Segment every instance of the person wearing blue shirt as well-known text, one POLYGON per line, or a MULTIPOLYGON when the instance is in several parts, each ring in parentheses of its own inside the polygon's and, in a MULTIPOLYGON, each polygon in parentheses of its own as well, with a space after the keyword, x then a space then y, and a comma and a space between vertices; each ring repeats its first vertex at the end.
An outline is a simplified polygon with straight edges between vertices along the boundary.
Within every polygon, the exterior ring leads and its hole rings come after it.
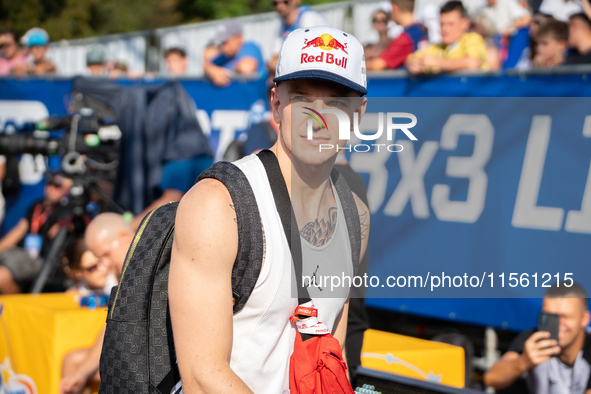
POLYGON ((226 19, 217 29, 215 39, 215 43, 217 47, 210 47, 206 49, 204 56, 204 72, 212 81, 217 86, 229 86, 231 73, 248 74, 258 72, 263 79, 267 75, 261 52, 257 44, 250 42, 244 42, 242 32, 242 26, 235 19, 226 19))
POLYGON ((279 52, 284 41, 289 34, 294 31, 301 28, 307 28, 317 26, 330 26, 330 23, 319 13, 306 5, 302 6, 300 4, 301 0, 273 0, 272 2, 276 11, 281 19, 281 23, 280 28, 272 49, 272 56, 268 63, 268 68, 271 74, 274 74, 279 52))

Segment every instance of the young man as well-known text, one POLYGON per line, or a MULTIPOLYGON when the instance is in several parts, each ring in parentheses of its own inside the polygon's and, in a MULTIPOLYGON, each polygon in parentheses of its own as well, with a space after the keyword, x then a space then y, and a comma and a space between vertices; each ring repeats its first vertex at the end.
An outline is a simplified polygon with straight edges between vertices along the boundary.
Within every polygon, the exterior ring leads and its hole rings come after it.
POLYGON ((556 393, 591 394, 591 336, 585 330, 590 320, 587 295, 583 289, 576 283, 569 287, 563 282, 558 285, 554 285, 545 293, 542 305, 542 311, 560 316, 558 338, 558 343, 550 338, 550 332, 530 330, 523 332, 512 342, 507 353, 502 356, 484 376, 485 384, 499 390, 509 387, 527 372, 526 382, 531 394, 551 394, 556 393))
POLYGON ((106 57, 105 53, 103 49, 97 46, 89 48, 86 54, 86 63, 89 75, 96 76, 106 76, 107 71, 106 66, 106 57))
POLYGON ((530 24, 531 20, 531 16, 528 10, 521 5, 517 0, 487 0, 487 5, 480 10, 477 14, 483 15, 493 23, 495 30, 495 32, 503 36, 510 37, 518 30, 530 24))
POLYGON ((568 42, 571 49, 567 55, 565 62, 565 64, 591 64, 591 22, 587 15, 583 13, 573 14, 569 19, 569 29, 568 42))
MULTIPOLYGON (((289 319, 298 304, 297 298, 292 298, 292 261, 288 245, 264 168, 257 156, 252 155, 234 163, 245 173, 256 197, 264 230, 264 249, 263 266, 254 289, 243 309, 234 316, 232 312, 231 272, 237 254, 238 234, 233 202, 227 189, 217 180, 204 180, 196 184, 180 202, 177 213, 169 277, 169 303, 177 357, 184 393, 280 393, 289 391, 289 358, 293 351, 296 329, 289 319)), ((272 97, 271 112, 279 127, 278 141, 271 149, 276 156, 290 194, 292 204, 302 236, 303 275, 312 275, 312 259, 323 266, 332 264, 348 274, 353 272, 351 253, 343 211, 329 177, 337 154, 335 150, 319 152, 319 143, 344 146, 347 141, 339 140, 337 116, 326 116, 327 127, 314 126, 312 140, 307 139, 308 118, 302 111, 305 106, 319 112, 324 108, 343 110, 352 120, 354 110, 363 116, 366 104, 366 84, 363 48, 353 36, 328 26, 297 30, 286 39, 280 54, 272 97), (307 62, 308 57, 314 57, 315 62, 307 62)), ((320 319, 344 347, 348 310, 348 288, 333 298, 317 298, 317 288, 308 287, 318 311, 320 319)), ((358 214, 366 219, 362 225, 361 257, 366 252, 369 209, 355 196, 358 214)))
POLYGON ((55 74, 57 71, 55 64, 50 60, 45 57, 46 54, 49 49, 49 45, 50 41, 49 36, 45 30, 38 28, 32 28, 25 34, 26 44, 30 57, 29 62, 22 73, 34 75, 55 74))
POLYGON ((430 45, 424 49, 420 49, 407 57, 405 65, 409 72, 414 74, 425 73, 450 72, 466 69, 488 69, 486 44, 484 40, 478 33, 468 32, 470 24, 465 8, 460 1, 452 0, 442 6, 440 12, 440 20, 442 43, 435 45, 430 45))
POLYGON ((427 36, 424 28, 420 23, 416 22, 413 15, 415 4, 415 0, 391 0, 392 7, 391 18, 397 25, 404 27, 404 32, 395 39, 393 39, 383 53, 378 57, 367 63, 367 69, 371 71, 378 71, 386 69, 396 69, 402 66, 409 55, 422 47, 428 46, 427 36))
POLYGON ((240 23, 233 19, 227 19, 218 26, 214 42, 218 48, 210 46, 204 51, 204 72, 212 81, 217 86, 227 86, 230 82, 230 73, 247 74, 257 72, 263 77, 266 77, 266 70, 260 49, 254 42, 244 41, 243 36, 242 27, 240 23))
POLYGON ((278 34, 273 47, 272 56, 267 65, 270 72, 274 72, 276 67, 278 55, 285 40, 290 33, 298 29, 319 26, 330 26, 327 20, 319 13, 313 10, 308 5, 300 6, 301 0, 273 0, 272 2, 276 11, 281 19, 281 23, 278 34))
POLYGON ((186 74, 187 66, 188 62, 187 61, 186 51, 182 48, 178 47, 173 47, 168 49, 164 52, 164 56, 169 74, 174 76, 178 76, 186 74))
POLYGON ((536 48, 534 57, 532 61, 533 67, 556 67, 562 65, 565 60, 565 52, 567 47, 568 35, 568 25, 563 22, 553 20, 540 27, 540 28, 536 35, 536 48))

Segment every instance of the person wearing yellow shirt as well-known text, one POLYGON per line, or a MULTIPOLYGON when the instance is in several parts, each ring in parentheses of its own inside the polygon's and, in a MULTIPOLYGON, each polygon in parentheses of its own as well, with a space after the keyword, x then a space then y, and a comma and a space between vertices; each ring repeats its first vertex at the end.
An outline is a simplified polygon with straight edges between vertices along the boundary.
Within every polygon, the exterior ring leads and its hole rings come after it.
POLYGON ((408 71, 413 74, 447 72, 469 69, 475 69, 488 70, 487 49, 484 39, 478 33, 468 32, 470 24, 466 11, 461 1, 453 0, 442 5, 440 12, 440 19, 442 42, 438 44, 433 44, 423 49, 418 50, 406 58, 405 65, 408 71))

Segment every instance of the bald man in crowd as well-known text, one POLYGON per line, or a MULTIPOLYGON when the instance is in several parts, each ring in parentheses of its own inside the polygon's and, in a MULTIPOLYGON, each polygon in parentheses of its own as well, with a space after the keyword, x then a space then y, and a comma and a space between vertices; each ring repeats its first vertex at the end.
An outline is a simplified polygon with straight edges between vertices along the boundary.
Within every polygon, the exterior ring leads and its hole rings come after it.
MULTIPOLYGON (((104 264, 112 269, 117 277, 120 277, 126 255, 134 236, 134 232, 130 224, 124 220, 122 215, 111 213, 104 213, 97 216, 88 226, 85 233, 85 241, 90 251, 98 257, 104 264)), ((75 394, 82 393, 87 386, 93 386, 100 382, 99 369, 99 364, 106 324, 101 330, 93 346, 89 348, 78 349, 69 353, 64 357, 62 369, 62 380, 60 384, 60 394, 75 394)))

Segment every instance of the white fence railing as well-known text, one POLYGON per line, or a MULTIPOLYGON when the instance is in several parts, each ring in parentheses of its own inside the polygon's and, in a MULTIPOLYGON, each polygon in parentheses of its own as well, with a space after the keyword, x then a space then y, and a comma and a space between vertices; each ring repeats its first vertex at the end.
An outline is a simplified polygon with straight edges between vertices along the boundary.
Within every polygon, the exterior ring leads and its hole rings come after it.
POLYGON ((96 46, 102 48, 107 56, 107 60, 115 60, 125 62, 130 70, 141 72, 145 72, 147 44, 151 32, 140 32, 135 33, 112 35, 106 36, 72 40, 64 40, 57 42, 51 44, 51 48, 47 55, 56 63, 59 74, 65 76, 82 75, 87 73, 86 64, 86 52, 92 47, 96 46))
MULTIPOLYGON (((166 70, 162 54, 165 49, 176 46, 184 48, 188 56, 188 74, 194 76, 202 75, 203 69, 202 51, 213 39, 216 26, 221 22, 217 20, 140 32, 105 36, 52 43, 49 57, 56 63, 60 75, 69 76, 87 73, 85 61, 86 51, 93 46, 101 46, 107 55, 107 60, 125 62, 130 70, 142 73, 146 71, 146 63, 159 64, 159 70, 166 70), (149 44, 153 38, 156 45, 154 49, 149 44)), ((325 17, 331 25, 354 34, 363 45, 377 40, 377 34, 372 27, 372 14, 390 1, 378 0, 356 0, 331 3, 312 7, 325 17)), ((260 46, 265 61, 270 58, 273 45, 281 21, 275 12, 270 12, 237 18, 242 23, 245 40, 253 41, 260 46)), ((419 16, 423 6, 427 4, 441 5, 445 0, 416 0, 415 15, 419 16)), ((467 9, 472 13, 484 4, 487 0, 463 0, 467 9)))

